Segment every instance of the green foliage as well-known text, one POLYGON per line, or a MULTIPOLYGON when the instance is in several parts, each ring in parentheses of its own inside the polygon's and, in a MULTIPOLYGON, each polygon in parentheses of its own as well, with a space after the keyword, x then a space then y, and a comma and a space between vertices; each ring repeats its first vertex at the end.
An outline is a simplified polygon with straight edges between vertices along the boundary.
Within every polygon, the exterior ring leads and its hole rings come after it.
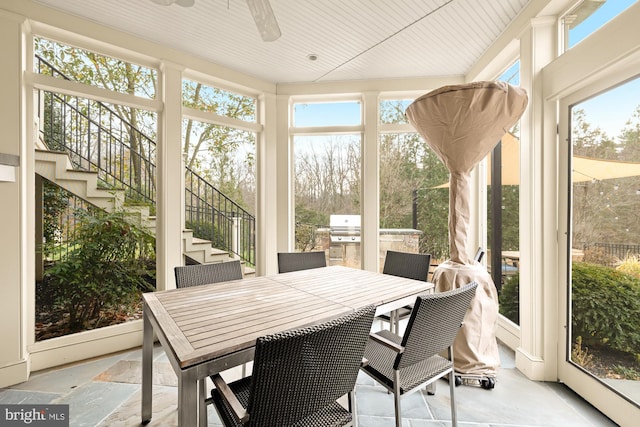
POLYGON ((640 372, 635 369, 619 365, 615 365, 613 369, 616 374, 625 379, 635 381, 640 381, 640 372))
POLYGON ((62 307, 69 316, 69 325, 72 331, 76 331, 99 326, 95 321, 99 318, 102 310, 112 309, 118 305, 135 303, 141 291, 152 290, 155 279, 155 242, 154 238, 126 221, 122 213, 116 213, 94 216, 77 212, 80 222, 77 227, 74 243, 76 249, 66 255, 63 260, 54 264, 46 273, 46 279, 55 294, 56 305, 62 307))
POLYGON ((572 270, 572 329, 574 341, 579 335, 587 346, 596 344, 603 345, 612 349, 633 354, 640 353, 640 293, 640 280, 634 277, 609 267, 585 263, 574 263, 572 270))
MULTIPOLYGON (((420 252, 429 253, 436 259, 447 258, 449 249, 448 238, 448 207, 449 191, 445 188, 433 188, 448 181, 449 172, 435 153, 418 133, 391 133, 380 135, 380 228, 413 228, 413 213, 414 201, 417 212, 417 229, 423 232, 420 239, 420 252)), ((381 106, 381 122, 386 123, 406 123, 404 112, 407 103, 403 101, 385 101, 381 106)))
POLYGON ((43 240, 45 243, 44 252, 49 253, 53 248, 58 236, 61 232, 61 226, 58 219, 63 212, 67 209, 69 201, 65 191, 61 188, 48 182, 43 180, 43 240))
POLYGON ((519 324, 519 274, 515 274, 507 278, 501 290, 499 297, 499 312, 507 318, 516 324, 519 324))

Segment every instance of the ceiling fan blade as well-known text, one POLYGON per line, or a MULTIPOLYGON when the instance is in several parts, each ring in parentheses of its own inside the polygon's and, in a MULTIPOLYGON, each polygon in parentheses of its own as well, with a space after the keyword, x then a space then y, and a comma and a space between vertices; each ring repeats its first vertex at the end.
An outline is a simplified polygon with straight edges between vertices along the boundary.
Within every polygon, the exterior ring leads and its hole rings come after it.
POLYGON ((246 0, 259 32, 264 42, 265 41, 274 41, 281 36, 281 32, 270 4, 268 0, 246 0))

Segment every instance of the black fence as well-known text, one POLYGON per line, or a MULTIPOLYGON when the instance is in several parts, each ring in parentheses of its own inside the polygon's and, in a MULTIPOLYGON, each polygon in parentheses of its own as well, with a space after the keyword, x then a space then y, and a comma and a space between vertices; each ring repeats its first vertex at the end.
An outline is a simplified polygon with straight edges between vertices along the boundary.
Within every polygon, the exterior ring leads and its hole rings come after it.
POLYGON ((622 261, 631 256, 640 257, 640 244, 626 244, 604 243, 595 243, 593 244, 582 244, 582 248, 584 253, 584 260, 614 267, 618 262, 622 261))

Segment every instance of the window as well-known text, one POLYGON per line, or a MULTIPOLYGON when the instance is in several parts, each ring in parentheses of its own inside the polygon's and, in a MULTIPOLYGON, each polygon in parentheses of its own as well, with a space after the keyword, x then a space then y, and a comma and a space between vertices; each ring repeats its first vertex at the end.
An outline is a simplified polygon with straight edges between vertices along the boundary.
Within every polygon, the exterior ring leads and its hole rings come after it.
POLYGON ((156 70, 119 59, 102 55, 91 51, 74 47, 36 36, 34 49, 36 54, 34 61, 35 73, 44 74, 63 79, 71 80, 121 93, 125 93, 151 99, 156 99, 157 74, 156 70))
POLYGON ((296 127, 348 126, 361 125, 362 121, 361 107, 361 103, 357 101, 346 101, 344 102, 327 102, 305 103, 295 103, 293 110, 293 125, 296 127))
POLYGON ((239 94, 186 79, 183 82, 183 105, 188 117, 183 120, 183 153, 185 161, 185 227, 193 231, 193 236, 210 242, 214 248, 235 254, 249 266, 254 266, 256 261, 255 247, 256 177, 256 140, 257 136, 256 113, 257 100, 253 97, 239 94), (202 120, 190 118, 196 114, 187 109, 197 110, 202 120))
POLYGON ((640 207, 640 83, 640 77, 572 106, 570 122, 571 195, 569 217, 571 232, 568 237, 570 278, 569 307, 571 332, 567 344, 570 361, 638 405, 638 398, 628 389, 621 387, 627 383, 637 385, 637 335, 640 329, 637 313, 640 306, 640 223, 638 215, 640 207))
POLYGON ((35 216, 38 230, 36 237, 36 341, 139 319, 142 311, 141 293, 155 289, 155 257, 156 137, 157 117, 154 112, 132 107, 140 97, 155 98, 156 71, 133 63, 36 37, 34 46, 36 73, 107 89, 129 96, 130 105, 116 104, 79 95, 66 95, 55 90, 34 90, 38 102, 36 112, 42 145, 36 156, 36 191, 42 202, 41 209, 36 208, 35 216), (75 171, 94 172, 59 175, 44 166, 53 162, 75 171))
POLYGON ((361 138, 362 109, 360 101, 326 101, 328 102, 295 103, 292 107, 294 126, 293 131, 295 215, 295 251, 323 250, 327 258, 327 265, 344 265, 357 268, 361 266, 360 230, 361 224, 360 194, 361 190, 361 138), (311 133, 295 134, 296 129, 315 128, 311 133))
POLYGON ((202 83, 184 79, 183 82, 183 106, 222 116, 249 122, 256 122, 256 99, 253 97, 246 96, 206 85, 202 83))
MULTIPOLYGON (((487 239, 488 244, 487 259, 487 264, 499 293, 500 301, 500 313, 515 323, 519 324, 518 300, 519 268, 519 166, 520 160, 519 131, 519 122, 517 122, 488 157, 487 166, 487 239), (500 174, 500 186, 493 189, 492 176, 498 170, 500 174), (496 204, 493 200, 500 200, 496 204), (494 259, 495 253, 499 257, 494 259)), ((512 85, 519 86, 520 78, 520 62, 518 59, 497 78, 512 85)))
POLYGON ((384 254, 389 250, 432 254, 433 263, 446 260, 449 254, 448 225, 448 170, 420 135, 409 125, 404 113, 413 100, 391 100, 380 100, 379 168, 380 220, 379 226, 380 230, 379 244, 381 255, 380 268, 384 265, 384 254))
POLYGON ((597 30, 625 10, 638 0, 583 0, 561 18, 561 22, 563 30, 564 42, 564 51, 568 50, 597 30))

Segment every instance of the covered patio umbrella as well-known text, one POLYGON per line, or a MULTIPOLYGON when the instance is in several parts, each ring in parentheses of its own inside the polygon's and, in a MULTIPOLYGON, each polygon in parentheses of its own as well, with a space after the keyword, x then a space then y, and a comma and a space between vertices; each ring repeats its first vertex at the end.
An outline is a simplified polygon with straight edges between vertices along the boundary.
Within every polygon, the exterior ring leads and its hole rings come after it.
POLYGON ((499 364, 499 357, 495 333, 495 325, 498 313, 498 295, 491 277, 480 264, 470 259, 467 247, 467 235, 470 213, 470 173, 474 166, 488 154, 522 115, 528 102, 527 94, 523 89, 498 81, 483 81, 460 85, 446 86, 421 96, 408 106, 405 113, 409 121, 444 163, 450 172, 449 217, 449 235, 450 259, 437 268, 432 277, 438 291, 444 291, 460 287, 474 280, 479 284, 476 296, 465 319, 464 325, 454 344, 455 363, 456 373, 494 376, 499 364))

